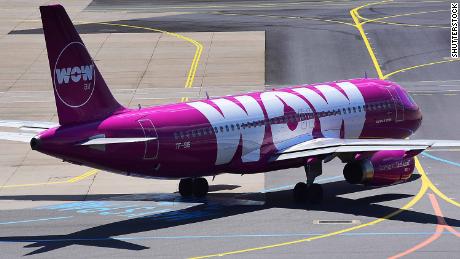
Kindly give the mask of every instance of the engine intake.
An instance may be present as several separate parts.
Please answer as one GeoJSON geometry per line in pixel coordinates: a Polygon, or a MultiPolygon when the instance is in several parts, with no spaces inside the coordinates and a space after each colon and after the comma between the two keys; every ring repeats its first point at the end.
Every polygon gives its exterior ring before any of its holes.
{"type": "Polygon", "coordinates": [[[399,182],[407,180],[413,173],[415,166],[415,162],[413,156],[405,156],[406,152],[401,150],[402,151],[379,151],[375,153],[369,158],[364,159],[360,161],[350,162],[345,165],[343,172],[346,181],[352,184],[364,184],[376,186],[393,184],[399,182]]]}

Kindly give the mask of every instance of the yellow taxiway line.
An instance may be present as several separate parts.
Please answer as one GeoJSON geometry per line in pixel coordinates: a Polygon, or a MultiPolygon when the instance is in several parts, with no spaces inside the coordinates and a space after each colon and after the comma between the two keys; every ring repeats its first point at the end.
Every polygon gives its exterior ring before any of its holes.
{"type": "Polygon", "coordinates": [[[382,79],[387,79],[387,78],[396,74],[399,73],[414,69],[428,66],[445,63],[452,62],[460,61],[460,59],[447,59],[449,60],[444,60],[440,61],[432,62],[427,63],[413,66],[397,70],[390,73],[384,75],[382,79]]]}
{"type": "Polygon", "coordinates": [[[359,31],[362,38],[369,53],[369,54],[379,78],[383,78],[383,72],[382,74],[381,68],[368,40],[368,39],[359,20],[356,14],[358,9],[359,8],[357,8],[350,10],[350,14],[353,19],[354,23],[355,21],[355,26],[358,30],[359,31]]]}
{"type": "Polygon", "coordinates": [[[361,19],[366,20],[362,24],[370,23],[379,21],[392,18],[408,16],[416,15],[421,14],[435,13],[442,12],[447,12],[450,10],[444,9],[441,10],[425,11],[408,13],[395,15],[381,17],[373,19],[371,19],[364,17],[360,16],[361,19]]]}
{"type": "MultiPolygon", "coordinates": [[[[196,49],[195,48],[195,53],[190,67],[185,85],[185,88],[190,88],[193,86],[194,80],[199,62],[202,54],[203,49],[203,45],[199,42],[193,39],[180,34],[153,28],[141,26],[136,26],[124,24],[109,23],[103,22],[92,22],[95,24],[123,27],[127,28],[140,29],[156,32],[163,33],[186,41],[194,45],[196,49]]],[[[188,101],[188,97],[182,97],[180,102],[184,102],[188,101]]]]}
{"type": "Polygon", "coordinates": [[[213,254],[209,255],[194,257],[189,258],[191,259],[198,259],[224,256],[256,251],[296,244],[312,241],[325,238],[342,234],[348,232],[360,229],[366,227],[374,225],[393,217],[405,211],[415,205],[423,196],[426,192],[428,188],[428,184],[424,181],[423,181],[419,191],[415,197],[401,208],[381,218],[379,218],[370,222],[362,224],[352,227],[329,233],[325,234],[297,240],[264,246],[256,247],[245,249],[213,254]]]}
{"type": "Polygon", "coordinates": [[[10,188],[29,187],[51,185],[62,184],[73,183],[81,181],[98,173],[100,171],[97,169],[91,169],[83,174],[64,181],[57,181],[38,183],[23,184],[9,185],[1,186],[0,189],[3,188],[10,188]]]}

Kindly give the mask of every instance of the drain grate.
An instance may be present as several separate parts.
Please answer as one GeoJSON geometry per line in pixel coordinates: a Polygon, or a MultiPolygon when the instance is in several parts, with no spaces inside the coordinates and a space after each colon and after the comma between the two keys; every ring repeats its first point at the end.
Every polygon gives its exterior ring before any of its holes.
{"type": "Polygon", "coordinates": [[[314,219],[313,224],[360,224],[360,221],[358,220],[315,220],[314,219]]]}

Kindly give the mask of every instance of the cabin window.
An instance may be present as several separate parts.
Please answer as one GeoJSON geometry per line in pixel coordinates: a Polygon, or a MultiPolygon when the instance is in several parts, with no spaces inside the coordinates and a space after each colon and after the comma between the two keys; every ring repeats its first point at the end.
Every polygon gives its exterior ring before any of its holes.
{"type": "Polygon", "coordinates": [[[229,132],[229,126],[227,125],[225,125],[226,131],[229,132]]]}
{"type": "Polygon", "coordinates": [[[237,122],[236,126],[238,130],[240,130],[240,126],[237,122]]]}
{"type": "Polygon", "coordinates": [[[232,123],[231,128],[231,130],[234,131],[235,127],[232,123]]]}
{"type": "Polygon", "coordinates": [[[348,108],[348,113],[351,113],[351,108],[348,108]]]}
{"type": "Polygon", "coordinates": [[[361,106],[358,106],[358,112],[361,112],[361,106]]]}
{"type": "Polygon", "coordinates": [[[222,134],[224,130],[223,126],[220,126],[220,131],[222,134]]]}

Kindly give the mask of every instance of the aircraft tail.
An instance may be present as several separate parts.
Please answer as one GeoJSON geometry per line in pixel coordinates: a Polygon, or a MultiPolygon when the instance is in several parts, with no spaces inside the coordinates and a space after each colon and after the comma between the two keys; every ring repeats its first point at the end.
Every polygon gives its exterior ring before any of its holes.
{"type": "Polygon", "coordinates": [[[125,109],[114,98],[87,50],[64,8],[60,5],[40,6],[41,16],[45,38],[57,110],[60,125],[67,125],[94,121],[106,118],[118,111],[125,109]]]}

